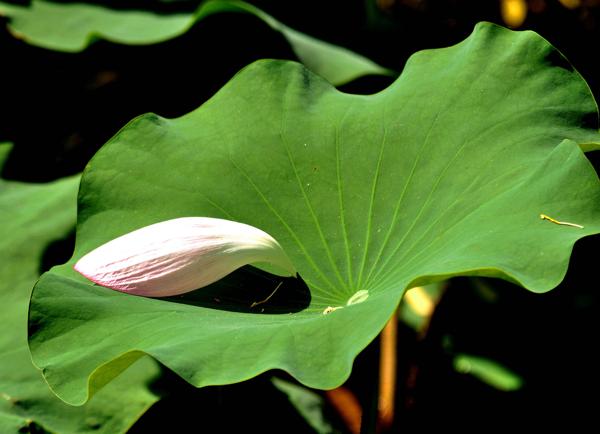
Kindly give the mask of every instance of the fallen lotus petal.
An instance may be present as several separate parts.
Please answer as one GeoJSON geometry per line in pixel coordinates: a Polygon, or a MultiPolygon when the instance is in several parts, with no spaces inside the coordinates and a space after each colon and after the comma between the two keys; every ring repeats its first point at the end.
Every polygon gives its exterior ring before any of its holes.
{"type": "Polygon", "coordinates": [[[186,217],[161,222],[139,229],[108,242],[82,257],[74,266],[77,271],[97,284],[117,290],[133,294],[154,297],[170,296],[185,293],[211,284],[244,265],[258,262],[269,263],[285,271],[287,276],[296,274],[295,268],[277,241],[268,234],[259,229],[245,224],[221,219],[202,217],[186,217]]]}

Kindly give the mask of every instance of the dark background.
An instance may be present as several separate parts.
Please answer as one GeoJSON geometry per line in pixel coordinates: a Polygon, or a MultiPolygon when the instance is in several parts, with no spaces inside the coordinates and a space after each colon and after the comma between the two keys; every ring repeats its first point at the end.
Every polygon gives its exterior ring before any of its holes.
{"type": "MultiPolygon", "coordinates": [[[[597,399],[600,360],[596,352],[600,334],[600,299],[595,275],[599,240],[596,235],[576,244],[568,276],[560,287],[548,294],[536,295],[508,283],[492,280],[458,279],[451,281],[433,316],[427,335],[421,336],[400,323],[398,348],[399,366],[397,414],[392,432],[413,432],[440,429],[485,432],[510,429],[542,430],[563,427],[571,432],[598,432],[597,399]],[[503,392],[453,369],[452,357],[461,352],[492,358],[524,378],[524,388],[515,392],[503,392]]],[[[259,58],[296,58],[284,39],[255,17],[235,14],[222,14],[205,19],[181,37],[159,44],[135,48],[100,41],[81,53],[68,54],[32,47],[14,38],[0,25],[0,81],[2,88],[0,110],[0,141],[11,141],[16,145],[2,174],[4,178],[33,182],[44,182],[82,171],[90,157],[132,117],[151,111],[166,117],[180,116],[199,106],[245,65],[259,58]]],[[[453,45],[468,36],[479,20],[504,24],[500,0],[327,0],[257,0],[250,1],[291,27],[327,41],[350,48],[387,67],[400,71],[409,56],[417,50],[453,45]]],[[[131,432],[312,432],[282,394],[271,387],[268,374],[238,385],[196,390],[168,373],[154,386],[167,396],[140,419],[131,432]]],[[[600,0],[572,2],[576,7],[569,8],[557,0],[529,0],[527,16],[518,29],[534,29],[564,53],[587,81],[598,100],[600,93],[599,39],[600,27],[600,0]]],[[[377,341],[358,360],[347,386],[363,401],[368,400],[377,341]]],[[[101,3],[123,8],[143,7],[166,13],[194,9],[197,2],[186,0],[111,1],[101,3]]],[[[381,77],[365,77],[341,87],[343,91],[369,94],[385,88],[393,79],[381,77]]],[[[63,262],[71,255],[73,239],[54,246],[46,257],[48,266],[63,262]]],[[[344,425],[333,407],[326,408],[333,424],[343,431],[344,425]]],[[[587,154],[598,170],[598,157],[587,154]]]]}

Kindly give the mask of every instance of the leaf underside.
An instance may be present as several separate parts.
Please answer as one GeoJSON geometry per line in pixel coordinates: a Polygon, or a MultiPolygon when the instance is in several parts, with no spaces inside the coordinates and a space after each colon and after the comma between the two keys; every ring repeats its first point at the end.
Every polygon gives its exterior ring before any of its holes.
{"type": "Polygon", "coordinates": [[[396,82],[383,92],[368,96],[343,94],[296,62],[258,61],[240,72],[208,102],[187,116],[170,120],[150,114],[134,119],[95,155],[83,175],[80,191],[76,250],[71,261],[44,274],[33,293],[30,312],[30,347],[35,361],[56,393],[71,403],[83,403],[102,381],[119,372],[136,354],[149,354],[196,386],[239,382],[272,368],[284,369],[307,386],[321,388],[338,387],[349,375],[354,357],[380,332],[407,288],[461,274],[506,278],[536,292],[548,291],[562,281],[574,241],[600,230],[600,191],[598,177],[578,146],[598,139],[598,110],[585,82],[553,47],[533,32],[514,32],[489,24],[479,24],[469,38],[454,47],[415,53],[396,82]],[[251,308],[253,302],[264,299],[281,281],[250,266],[207,288],[167,300],[131,296],[94,285],[71,270],[73,263],[90,250],[120,235],[151,223],[183,216],[207,216],[231,219],[255,226],[275,236],[289,255],[304,281],[286,280],[270,301],[251,308]],[[585,226],[582,230],[540,219],[540,213],[585,226]]]}

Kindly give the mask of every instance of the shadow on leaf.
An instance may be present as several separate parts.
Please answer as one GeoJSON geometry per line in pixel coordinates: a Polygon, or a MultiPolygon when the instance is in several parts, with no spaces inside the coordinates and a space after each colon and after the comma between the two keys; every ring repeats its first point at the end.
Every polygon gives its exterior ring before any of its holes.
{"type": "Polygon", "coordinates": [[[47,246],[42,255],[38,272],[40,275],[51,269],[54,266],[62,264],[67,262],[71,256],[75,245],[75,230],[72,230],[66,237],[53,241],[47,246]]]}
{"type": "Polygon", "coordinates": [[[300,311],[306,308],[310,303],[311,297],[309,288],[301,277],[281,277],[260,270],[251,266],[244,266],[214,284],[179,296],[163,298],[167,301],[214,309],[246,313],[267,314],[286,314],[300,311]]]}

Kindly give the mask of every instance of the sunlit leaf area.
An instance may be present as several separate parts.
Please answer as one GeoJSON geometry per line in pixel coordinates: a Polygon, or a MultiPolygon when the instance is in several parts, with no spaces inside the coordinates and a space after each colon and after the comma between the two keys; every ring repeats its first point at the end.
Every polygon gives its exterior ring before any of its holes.
{"type": "Polygon", "coordinates": [[[600,386],[596,346],[600,329],[600,299],[596,260],[600,233],[599,128],[600,66],[600,2],[593,0],[503,0],[477,1],[373,0],[291,1],[259,0],[0,0],[0,79],[4,85],[0,105],[0,310],[5,326],[0,339],[0,433],[271,433],[368,434],[375,433],[541,431],[567,426],[569,432],[589,432],[597,423],[595,394],[600,386]]]}

